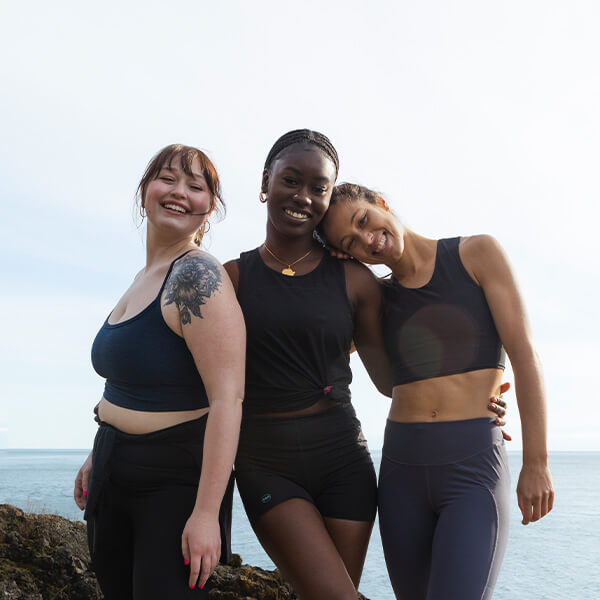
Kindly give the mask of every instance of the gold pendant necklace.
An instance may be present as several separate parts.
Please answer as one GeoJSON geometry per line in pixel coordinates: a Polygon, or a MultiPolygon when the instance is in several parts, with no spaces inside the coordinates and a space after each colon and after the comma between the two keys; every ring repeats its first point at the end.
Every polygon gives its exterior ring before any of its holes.
{"type": "Polygon", "coordinates": [[[290,263],[283,261],[272,252],[266,244],[266,241],[263,245],[269,254],[278,262],[283,265],[286,265],[286,268],[282,269],[281,272],[283,274],[292,277],[297,273],[291,267],[306,258],[312,252],[312,248],[304,255],[300,258],[290,263]]]}

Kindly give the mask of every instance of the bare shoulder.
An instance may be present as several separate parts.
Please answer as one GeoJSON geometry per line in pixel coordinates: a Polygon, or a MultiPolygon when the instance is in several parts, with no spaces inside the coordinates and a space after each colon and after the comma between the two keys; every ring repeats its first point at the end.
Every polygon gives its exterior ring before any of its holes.
{"type": "Polygon", "coordinates": [[[192,316],[203,318],[201,307],[222,290],[224,277],[224,269],[217,259],[205,251],[199,249],[190,252],[176,262],[166,284],[163,296],[163,306],[175,304],[179,310],[182,325],[191,323],[192,316]]]}
{"type": "Polygon", "coordinates": [[[377,303],[380,296],[380,288],[377,277],[370,269],[361,263],[356,261],[344,261],[344,266],[347,291],[350,302],[355,308],[364,303],[377,303]]]}
{"type": "Polygon", "coordinates": [[[497,239],[487,233],[477,235],[461,237],[459,248],[459,253],[462,261],[465,267],[477,282],[481,284],[481,279],[487,275],[491,275],[497,268],[508,268],[508,259],[506,253],[497,239]]]}
{"type": "Polygon", "coordinates": [[[355,282],[359,284],[363,283],[367,285],[373,284],[377,285],[377,278],[371,270],[363,264],[354,260],[346,260],[344,263],[345,274],[347,281],[355,282]]]}

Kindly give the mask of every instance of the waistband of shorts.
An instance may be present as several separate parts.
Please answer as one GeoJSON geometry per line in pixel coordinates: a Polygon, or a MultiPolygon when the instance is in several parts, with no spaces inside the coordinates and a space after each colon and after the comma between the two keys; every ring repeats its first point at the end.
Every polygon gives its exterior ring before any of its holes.
{"type": "Polygon", "coordinates": [[[208,414],[201,416],[201,417],[151,432],[142,434],[133,434],[125,432],[105,422],[100,422],[100,429],[104,428],[108,431],[111,431],[114,436],[115,441],[119,442],[134,443],[138,442],[147,444],[158,443],[173,442],[189,440],[190,435],[199,435],[205,430],[208,414]]]}
{"type": "Polygon", "coordinates": [[[267,430],[276,427],[284,427],[291,424],[297,425],[302,424],[309,426],[313,423],[318,422],[334,421],[346,417],[357,418],[353,405],[348,403],[334,405],[319,412],[302,415],[275,417],[262,417],[259,415],[245,415],[243,419],[242,426],[249,426],[254,430],[258,430],[262,429],[267,430]]]}
{"type": "Polygon", "coordinates": [[[402,464],[427,466],[452,464],[466,459],[481,452],[494,445],[503,443],[502,431],[495,423],[494,418],[484,417],[473,419],[453,421],[405,423],[388,420],[386,425],[382,453],[383,458],[402,464]]]}

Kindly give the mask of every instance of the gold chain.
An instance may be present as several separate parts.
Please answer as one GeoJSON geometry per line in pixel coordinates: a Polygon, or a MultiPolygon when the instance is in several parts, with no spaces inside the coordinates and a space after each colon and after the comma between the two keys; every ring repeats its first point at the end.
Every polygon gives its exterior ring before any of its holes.
{"type": "Polygon", "coordinates": [[[297,273],[291,267],[306,258],[312,252],[313,248],[312,248],[304,255],[300,258],[290,263],[285,262],[275,255],[269,248],[265,242],[263,245],[269,254],[278,262],[283,265],[286,265],[286,268],[282,269],[281,273],[288,276],[293,276],[297,273]]]}

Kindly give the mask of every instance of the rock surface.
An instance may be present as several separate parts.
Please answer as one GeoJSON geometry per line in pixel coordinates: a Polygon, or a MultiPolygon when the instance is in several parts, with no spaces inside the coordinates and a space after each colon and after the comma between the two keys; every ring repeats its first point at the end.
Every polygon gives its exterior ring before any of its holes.
{"type": "MultiPolygon", "coordinates": [[[[74,522],[56,515],[46,514],[29,514],[10,505],[0,505],[0,600],[103,600],[91,567],[87,544],[86,525],[81,522],[74,522]]],[[[234,555],[231,565],[219,565],[210,579],[212,586],[208,596],[213,600],[297,600],[291,586],[283,581],[278,571],[268,571],[242,564],[239,555],[234,555]]]]}

